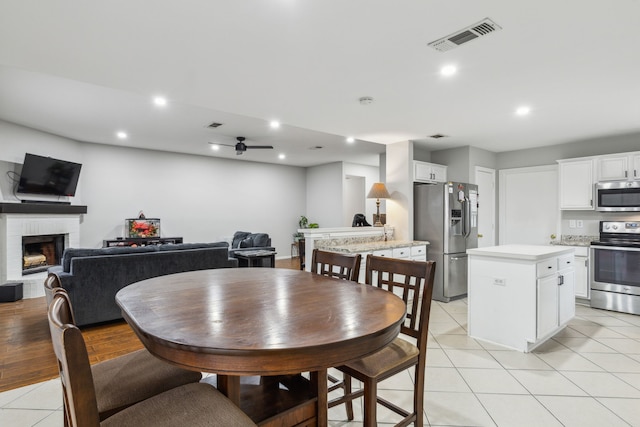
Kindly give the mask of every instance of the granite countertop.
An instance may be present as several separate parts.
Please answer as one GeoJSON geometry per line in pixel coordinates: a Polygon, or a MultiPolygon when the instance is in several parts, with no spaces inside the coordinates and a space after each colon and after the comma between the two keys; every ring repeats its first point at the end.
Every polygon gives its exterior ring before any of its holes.
{"type": "Polygon", "coordinates": [[[592,241],[596,241],[599,240],[599,236],[585,235],[563,235],[560,240],[555,240],[551,242],[551,245],[566,246],[573,246],[588,247],[592,241]]]}
{"type": "Polygon", "coordinates": [[[346,244],[328,247],[323,249],[330,251],[348,253],[355,253],[397,248],[421,245],[429,245],[429,242],[425,241],[412,241],[392,240],[390,241],[378,241],[362,243],[346,244]]]}
{"type": "Polygon", "coordinates": [[[467,249],[467,254],[488,257],[510,259],[517,259],[529,261],[539,261],[550,257],[574,253],[574,249],[570,247],[555,245],[504,245],[499,246],[471,249],[467,249]]]}

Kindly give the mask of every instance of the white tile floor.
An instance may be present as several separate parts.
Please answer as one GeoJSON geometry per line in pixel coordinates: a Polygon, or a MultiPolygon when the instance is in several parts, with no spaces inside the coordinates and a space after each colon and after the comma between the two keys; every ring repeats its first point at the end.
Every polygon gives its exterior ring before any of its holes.
{"type": "MultiPolygon", "coordinates": [[[[434,302],[432,309],[425,392],[425,425],[440,426],[640,426],[640,317],[577,306],[577,315],[566,328],[536,351],[526,354],[471,339],[466,336],[466,300],[460,300],[446,304],[434,302]]],[[[0,393],[0,426],[63,426],[59,381],[58,379],[0,393]]],[[[380,394],[402,405],[411,406],[413,383],[411,375],[407,372],[380,384],[380,394]]],[[[346,423],[343,406],[330,410],[330,426],[353,426],[362,424],[362,406],[355,402],[356,422],[346,423]]],[[[379,424],[392,423],[397,420],[387,411],[379,406],[379,424]]]]}

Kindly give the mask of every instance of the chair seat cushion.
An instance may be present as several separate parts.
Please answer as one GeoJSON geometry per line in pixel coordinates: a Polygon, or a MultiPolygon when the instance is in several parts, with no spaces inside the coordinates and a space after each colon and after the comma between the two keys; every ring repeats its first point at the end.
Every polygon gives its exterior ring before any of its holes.
{"type": "Polygon", "coordinates": [[[419,355],[419,350],[415,345],[397,337],[392,343],[372,355],[362,358],[338,368],[339,370],[343,370],[352,376],[358,378],[356,373],[360,373],[369,378],[378,378],[385,377],[387,373],[393,373],[416,362],[419,355]]]}
{"type": "Polygon", "coordinates": [[[197,383],[202,377],[201,373],[178,368],[155,357],[146,350],[141,350],[96,364],[91,367],[95,386],[98,410],[100,414],[100,419],[104,419],[119,411],[136,403],[173,388],[190,383],[197,383]]]}
{"type": "Polygon", "coordinates": [[[202,383],[195,383],[176,388],[139,403],[116,414],[100,423],[100,427],[135,427],[152,426],[156,427],[167,426],[187,426],[191,427],[208,426],[255,426],[251,419],[213,386],[202,383]]]}

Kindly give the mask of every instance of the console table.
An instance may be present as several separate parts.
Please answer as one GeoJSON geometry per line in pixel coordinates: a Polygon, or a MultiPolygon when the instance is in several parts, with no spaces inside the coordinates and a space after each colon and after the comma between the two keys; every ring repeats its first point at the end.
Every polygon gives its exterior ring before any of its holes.
{"type": "Polygon", "coordinates": [[[110,240],[103,240],[103,247],[137,246],[159,245],[166,244],[176,244],[183,243],[183,237],[150,237],[148,238],[125,238],[110,240]]]}

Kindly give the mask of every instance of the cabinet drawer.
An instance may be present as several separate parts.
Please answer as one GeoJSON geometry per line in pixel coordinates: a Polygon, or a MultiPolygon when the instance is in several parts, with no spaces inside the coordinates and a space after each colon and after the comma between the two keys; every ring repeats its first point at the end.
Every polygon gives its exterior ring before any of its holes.
{"type": "Polygon", "coordinates": [[[407,258],[410,256],[411,250],[409,247],[403,247],[401,248],[394,248],[392,251],[392,257],[395,258],[407,258]]]}
{"type": "Polygon", "coordinates": [[[551,274],[555,274],[558,268],[557,259],[553,257],[553,259],[546,260],[536,263],[536,272],[538,278],[547,276],[551,274]]]}
{"type": "Polygon", "coordinates": [[[557,265],[558,270],[562,270],[568,268],[573,268],[574,266],[574,255],[566,255],[558,258],[558,267],[557,265]]]}
{"type": "Polygon", "coordinates": [[[372,255],[376,256],[387,257],[392,257],[393,255],[393,251],[390,249],[383,249],[385,250],[381,250],[373,251],[372,255]]]}
{"type": "Polygon", "coordinates": [[[415,246],[411,247],[411,255],[412,257],[421,256],[426,256],[426,246],[421,246],[423,245],[419,246],[415,246]]]}

